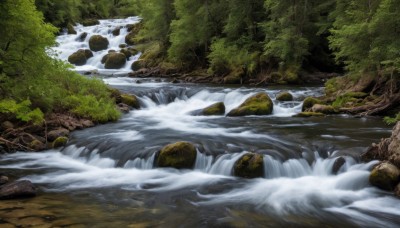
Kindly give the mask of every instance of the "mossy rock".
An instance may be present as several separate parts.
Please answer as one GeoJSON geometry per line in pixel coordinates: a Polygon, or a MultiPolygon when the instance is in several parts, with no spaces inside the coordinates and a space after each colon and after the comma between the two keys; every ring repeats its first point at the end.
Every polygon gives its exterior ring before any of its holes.
{"type": "Polygon", "coordinates": [[[333,106],[327,105],[316,104],[312,106],[311,111],[316,113],[331,114],[335,114],[336,112],[335,108],[333,106]]]}
{"type": "Polygon", "coordinates": [[[215,115],[224,115],[225,113],[225,106],[223,102],[219,102],[217,103],[216,103],[203,109],[201,113],[201,114],[206,116],[215,115]]]}
{"type": "Polygon", "coordinates": [[[134,45],[135,43],[135,35],[137,35],[133,32],[131,32],[127,34],[125,38],[125,43],[129,45],[134,45]]]}
{"type": "Polygon", "coordinates": [[[115,99],[115,101],[117,104],[122,102],[122,96],[121,98],[122,94],[121,93],[118,89],[114,88],[110,88],[109,86],[108,91],[110,93],[110,97],[115,99]]]}
{"type": "Polygon", "coordinates": [[[46,147],[41,141],[37,140],[33,140],[29,145],[29,148],[33,149],[35,151],[41,151],[47,148],[46,147]]]}
{"type": "Polygon", "coordinates": [[[134,56],[138,54],[140,52],[136,49],[131,47],[129,48],[128,49],[132,56],[134,56]]]}
{"type": "Polygon", "coordinates": [[[127,94],[122,94],[120,95],[121,99],[121,103],[127,104],[128,105],[136,109],[139,109],[140,108],[140,104],[136,96],[135,95],[127,94]]]}
{"type": "Polygon", "coordinates": [[[131,32],[136,34],[137,33],[138,33],[143,26],[143,22],[139,22],[139,23],[132,24],[128,24],[126,27],[128,32],[131,32]]]}
{"type": "Polygon", "coordinates": [[[67,33],[70,34],[77,34],[77,31],[76,31],[71,23],[70,22],[67,26],[67,33]]]}
{"type": "Polygon", "coordinates": [[[159,167],[169,167],[179,169],[189,169],[193,168],[196,160],[197,152],[195,146],[190,143],[186,142],[175,142],[177,143],[170,144],[162,148],[160,152],[158,153],[156,161],[156,165],[159,167]]]}
{"type": "Polygon", "coordinates": [[[316,98],[310,97],[308,97],[304,99],[302,109],[303,112],[311,108],[316,104],[320,104],[324,103],[320,100],[316,98]]]}
{"type": "Polygon", "coordinates": [[[101,63],[104,64],[105,64],[105,63],[107,60],[109,56],[109,54],[107,54],[103,56],[101,60],[101,63]]]}
{"type": "Polygon", "coordinates": [[[279,93],[276,98],[276,100],[281,101],[293,101],[293,95],[290,93],[286,91],[279,93]]]}
{"type": "Polygon", "coordinates": [[[85,26],[92,26],[100,24],[99,20],[95,19],[86,19],[82,21],[82,25],[85,26]]]}
{"type": "Polygon", "coordinates": [[[108,39],[100,35],[94,35],[90,37],[89,42],[89,46],[92,51],[97,51],[106,50],[108,47],[109,43],[108,39]]]}
{"type": "Polygon", "coordinates": [[[126,48],[127,46],[127,44],[123,43],[124,44],[119,44],[119,48],[126,48]]]}
{"type": "Polygon", "coordinates": [[[87,60],[86,54],[84,50],[81,49],[79,50],[68,57],[68,62],[77,66],[81,66],[86,64],[87,60]]]}
{"type": "Polygon", "coordinates": [[[112,32],[113,35],[115,36],[119,36],[120,34],[121,27],[116,27],[112,32]]]}
{"type": "Polygon", "coordinates": [[[52,146],[53,144],[53,148],[56,148],[63,147],[67,144],[68,140],[68,138],[66,137],[59,137],[53,142],[52,146]]]}
{"type": "Polygon", "coordinates": [[[242,68],[237,68],[232,71],[223,79],[225,85],[226,84],[240,84],[242,81],[242,77],[244,76],[244,72],[242,68]]]}
{"type": "Polygon", "coordinates": [[[265,93],[261,92],[254,95],[245,100],[239,107],[234,109],[229,112],[227,116],[237,116],[256,115],[268,115],[272,113],[273,109],[273,103],[269,96],[265,93]]]}
{"type": "Polygon", "coordinates": [[[106,65],[104,67],[107,69],[119,69],[123,67],[125,65],[126,61],[126,57],[124,54],[120,53],[109,53],[104,64],[106,65]]]}
{"type": "Polygon", "coordinates": [[[294,117],[320,117],[325,116],[325,114],[316,112],[303,112],[299,113],[293,116],[294,117]]]}
{"type": "Polygon", "coordinates": [[[248,178],[256,178],[263,177],[264,175],[264,164],[263,157],[261,154],[251,153],[247,153],[244,155],[235,162],[233,170],[235,176],[239,177],[248,178]]]}
{"type": "Polygon", "coordinates": [[[88,59],[94,56],[91,50],[87,49],[82,50],[84,51],[86,59],[88,59]]]}
{"type": "Polygon", "coordinates": [[[127,60],[132,56],[132,53],[127,49],[124,48],[120,50],[120,54],[121,53],[125,55],[127,60]]]}
{"type": "Polygon", "coordinates": [[[133,71],[137,71],[141,69],[142,67],[143,69],[143,62],[142,60],[138,60],[138,61],[133,62],[131,66],[131,68],[133,71]]]}
{"type": "Polygon", "coordinates": [[[375,167],[371,172],[369,177],[369,181],[372,185],[384,190],[390,191],[394,190],[394,189],[399,182],[400,174],[400,172],[398,168],[392,164],[388,162],[383,162],[375,167]]]}

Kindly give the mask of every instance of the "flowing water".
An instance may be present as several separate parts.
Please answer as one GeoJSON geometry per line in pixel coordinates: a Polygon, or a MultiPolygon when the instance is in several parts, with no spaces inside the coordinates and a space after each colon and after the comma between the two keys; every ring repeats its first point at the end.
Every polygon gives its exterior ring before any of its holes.
{"type": "MultiPolygon", "coordinates": [[[[359,156],[370,144],[390,135],[390,129],[378,119],[343,116],[296,118],[291,116],[301,111],[302,100],[305,96],[322,94],[322,88],[314,87],[280,88],[225,87],[208,85],[176,84],[149,79],[138,79],[123,77],[107,77],[103,81],[124,92],[136,94],[139,98],[142,108],[124,115],[120,121],[74,132],[66,148],[38,153],[18,153],[2,156],[0,168],[31,181],[40,187],[40,198],[19,201],[20,207],[12,210],[7,206],[0,207],[0,225],[16,211],[25,218],[40,218],[39,224],[58,226],[79,225],[101,227],[264,227],[297,226],[320,227],[395,227],[399,224],[400,202],[390,193],[378,190],[368,183],[369,170],[378,162],[360,163],[359,156]],[[226,104],[226,113],[257,92],[268,92],[274,103],[273,115],[260,117],[191,116],[191,112],[221,101],[226,104]],[[155,155],[164,145],[178,141],[190,141],[198,148],[194,170],[179,170],[153,167],[155,155]],[[236,178],[232,174],[232,166],[247,150],[264,155],[264,177],[253,179],[236,178]],[[277,102],[274,97],[282,90],[289,90],[296,98],[291,102],[277,102]],[[345,158],[345,163],[335,175],[332,170],[338,156],[345,158]]],[[[137,17],[124,20],[104,21],[98,26],[87,27],[77,26],[77,30],[107,35],[112,27],[137,20],[137,17]]],[[[62,50],[69,42],[73,48],[80,48],[87,44],[77,44],[73,35],[64,35],[57,38],[62,43],[57,49],[62,50]]],[[[101,70],[101,65],[89,62],[84,68],[101,70]]],[[[120,37],[110,37],[112,43],[120,37]]]]}

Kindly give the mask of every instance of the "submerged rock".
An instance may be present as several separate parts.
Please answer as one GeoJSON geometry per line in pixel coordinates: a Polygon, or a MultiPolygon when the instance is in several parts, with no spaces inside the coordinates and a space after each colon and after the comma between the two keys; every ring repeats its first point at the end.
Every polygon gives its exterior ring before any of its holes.
{"type": "Polygon", "coordinates": [[[175,142],[177,143],[167,145],[161,149],[157,156],[156,163],[157,167],[169,167],[179,169],[188,169],[193,168],[194,164],[195,164],[197,152],[195,146],[190,143],[186,142],[175,142]]]}
{"type": "Polygon", "coordinates": [[[1,175],[0,176],[0,185],[3,185],[9,182],[9,178],[7,176],[1,175]]]}
{"type": "Polygon", "coordinates": [[[89,46],[92,51],[96,51],[106,50],[108,47],[109,43],[108,39],[100,35],[93,35],[89,40],[89,46]]]}
{"type": "Polygon", "coordinates": [[[139,109],[140,108],[140,104],[139,101],[135,95],[127,94],[121,94],[121,103],[123,103],[127,105],[136,109],[139,109]]]}
{"type": "Polygon", "coordinates": [[[264,164],[263,157],[261,154],[251,153],[247,153],[237,160],[234,165],[234,175],[239,177],[248,178],[254,178],[263,177],[264,173],[264,164]]]}
{"type": "Polygon", "coordinates": [[[232,110],[226,115],[229,116],[237,116],[256,115],[268,115],[272,113],[273,109],[273,103],[269,96],[265,93],[261,92],[254,95],[245,100],[239,107],[232,110]]]}
{"type": "Polygon", "coordinates": [[[201,115],[207,116],[216,115],[224,115],[225,113],[225,106],[223,102],[219,102],[202,109],[196,110],[190,113],[192,115],[200,116],[201,115]]]}
{"type": "Polygon", "coordinates": [[[17,181],[0,186],[0,199],[10,199],[19,198],[34,197],[36,194],[36,189],[31,182],[27,180],[22,180],[24,181],[17,181]]]}
{"type": "Polygon", "coordinates": [[[112,52],[106,55],[107,56],[104,65],[105,63],[104,67],[107,69],[119,69],[125,65],[126,61],[126,57],[125,55],[121,53],[112,52]]]}
{"type": "Polygon", "coordinates": [[[369,181],[372,185],[384,190],[393,191],[396,186],[399,182],[400,174],[400,172],[398,168],[392,164],[388,162],[383,162],[375,167],[371,172],[369,177],[369,181]]]}
{"type": "Polygon", "coordinates": [[[276,98],[276,100],[281,101],[293,101],[293,95],[290,93],[286,91],[279,93],[276,98]]]}

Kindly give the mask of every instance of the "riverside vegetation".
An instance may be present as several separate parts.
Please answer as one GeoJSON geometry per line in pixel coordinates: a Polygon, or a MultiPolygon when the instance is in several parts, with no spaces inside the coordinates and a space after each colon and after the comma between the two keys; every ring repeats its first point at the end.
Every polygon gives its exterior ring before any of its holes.
{"type": "MultiPolygon", "coordinates": [[[[386,116],[385,121],[392,124],[399,120],[400,86],[400,44],[398,40],[400,33],[398,14],[400,7],[395,1],[385,0],[371,2],[357,1],[326,0],[317,3],[306,1],[271,1],[267,0],[229,1],[152,0],[148,1],[92,1],[88,0],[70,1],[44,0],[37,1],[7,0],[0,5],[0,76],[0,120],[1,124],[0,149],[7,151],[14,150],[38,150],[61,147],[67,143],[70,131],[116,120],[131,108],[140,108],[137,97],[109,88],[98,79],[89,79],[71,71],[70,65],[54,59],[49,47],[56,45],[54,37],[59,30],[55,26],[74,34],[73,25],[78,22],[88,26],[99,24],[98,19],[123,16],[135,13],[141,15],[143,22],[133,25],[127,25],[129,33],[119,51],[109,51],[101,61],[107,69],[118,69],[126,64],[126,60],[140,51],[142,55],[132,66],[133,76],[160,76],[189,81],[234,84],[248,83],[257,85],[322,83],[327,78],[325,96],[305,98],[300,117],[319,116],[342,113],[386,116]],[[346,76],[331,78],[342,74],[346,76]]],[[[374,145],[362,156],[365,161],[377,159],[387,161],[376,166],[371,173],[370,182],[377,187],[400,194],[399,176],[399,123],[391,138],[374,145]]],[[[156,155],[156,167],[194,168],[196,160],[196,147],[189,142],[178,142],[164,147],[156,155]]],[[[267,115],[273,113],[273,101],[266,93],[257,93],[229,112],[226,116],[267,115]]],[[[256,153],[246,153],[235,162],[234,175],[247,178],[263,177],[265,173],[263,155],[256,153]]],[[[109,44],[107,39],[99,35],[90,37],[89,44],[90,49],[79,50],[68,57],[68,61],[76,66],[83,65],[98,51],[106,50],[109,44]]],[[[192,115],[225,115],[225,104],[220,102],[206,108],[194,111],[192,115]]],[[[293,95],[286,92],[278,95],[276,99],[282,101],[293,101],[293,95]]],[[[34,195],[32,187],[25,182],[20,182],[27,190],[15,195],[34,195]]],[[[342,157],[335,161],[337,172],[345,162],[342,157]]],[[[116,28],[111,34],[118,37],[121,28],[116,28]]],[[[81,34],[79,39],[84,40],[88,34],[81,34]]]]}

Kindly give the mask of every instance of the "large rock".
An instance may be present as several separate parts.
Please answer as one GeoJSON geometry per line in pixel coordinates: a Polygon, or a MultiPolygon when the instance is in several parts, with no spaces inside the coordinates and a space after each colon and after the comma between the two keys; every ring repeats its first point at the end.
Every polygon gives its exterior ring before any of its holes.
{"type": "Polygon", "coordinates": [[[224,115],[225,113],[225,106],[223,102],[219,102],[202,109],[196,110],[190,113],[192,115],[200,116],[201,115],[207,116],[216,115],[224,115]]]}
{"type": "Polygon", "coordinates": [[[195,164],[197,152],[195,146],[190,143],[186,142],[176,142],[176,143],[168,145],[161,149],[157,156],[156,163],[157,167],[169,167],[179,169],[188,169],[193,168],[194,164],[195,164]]]}
{"type": "Polygon", "coordinates": [[[86,38],[88,34],[89,33],[84,32],[78,36],[77,39],[79,41],[83,42],[86,38]]]}
{"type": "Polygon", "coordinates": [[[326,114],[332,114],[336,113],[335,109],[333,109],[335,108],[329,105],[315,104],[314,104],[311,109],[312,112],[314,112],[326,114]]]}
{"type": "Polygon", "coordinates": [[[0,186],[0,199],[10,199],[19,198],[34,197],[36,194],[36,189],[30,181],[24,180],[22,181],[17,181],[0,186]]]}
{"type": "Polygon", "coordinates": [[[248,178],[254,178],[263,177],[264,173],[264,164],[263,157],[261,154],[251,153],[247,153],[235,162],[234,167],[234,175],[239,177],[248,178]]]}
{"type": "Polygon", "coordinates": [[[140,108],[140,104],[138,99],[135,95],[127,94],[122,94],[120,95],[121,99],[121,103],[123,103],[127,105],[136,109],[138,109],[140,108]]]}
{"type": "Polygon", "coordinates": [[[115,36],[119,36],[120,34],[121,26],[120,28],[119,26],[115,28],[112,32],[113,35],[115,36]]]}
{"type": "Polygon", "coordinates": [[[69,135],[69,131],[67,129],[63,128],[58,128],[60,129],[53,130],[49,132],[48,131],[47,137],[49,141],[53,141],[57,139],[59,137],[68,137],[69,135]]]}
{"type": "Polygon", "coordinates": [[[316,98],[310,97],[308,97],[304,99],[302,109],[303,112],[311,108],[316,104],[321,104],[322,102],[322,101],[316,98]]]}
{"type": "Polygon", "coordinates": [[[228,113],[228,116],[236,116],[257,115],[268,115],[272,113],[273,109],[273,103],[269,96],[265,93],[261,92],[257,94],[256,94],[245,100],[246,101],[239,106],[239,107],[232,110],[228,113]]]}
{"type": "Polygon", "coordinates": [[[106,69],[119,69],[125,65],[126,61],[126,57],[124,54],[120,53],[113,52],[108,54],[106,60],[104,64],[106,69]]]}
{"type": "Polygon", "coordinates": [[[86,54],[84,50],[80,49],[82,50],[79,50],[68,57],[68,62],[77,66],[81,66],[86,64],[87,60],[86,54]]]}
{"type": "Polygon", "coordinates": [[[120,50],[120,54],[121,53],[125,55],[127,60],[132,56],[132,54],[128,49],[124,48],[120,50]]]}
{"type": "Polygon", "coordinates": [[[89,46],[92,51],[97,51],[106,50],[108,48],[109,42],[106,38],[100,35],[93,35],[89,40],[89,46]]]}
{"type": "Polygon", "coordinates": [[[367,162],[373,160],[388,160],[393,164],[399,168],[400,168],[400,122],[398,122],[394,128],[392,132],[392,134],[390,138],[382,139],[380,143],[377,144],[373,143],[371,147],[364,153],[361,156],[362,160],[367,162]]]}
{"type": "Polygon", "coordinates": [[[390,191],[394,190],[394,189],[399,182],[400,174],[400,172],[398,168],[392,164],[388,162],[383,162],[375,167],[371,172],[369,178],[371,185],[375,186],[381,189],[390,191]]]}
{"type": "Polygon", "coordinates": [[[276,100],[281,101],[293,101],[293,95],[290,93],[286,91],[279,93],[276,98],[276,100]]]}

